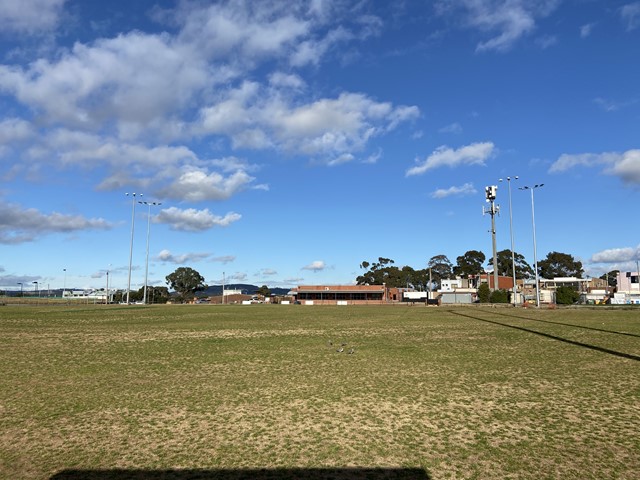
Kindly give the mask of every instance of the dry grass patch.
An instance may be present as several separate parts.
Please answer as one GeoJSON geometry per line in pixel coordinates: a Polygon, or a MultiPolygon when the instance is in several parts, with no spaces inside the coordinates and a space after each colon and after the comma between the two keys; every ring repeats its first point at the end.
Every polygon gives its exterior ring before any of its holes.
{"type": "Polygon", "coordinates": [[[640,445],[636,434],[640,419],[640,376],[637,361],[561,341],[565,339],[632,354],[637,353],[640,330],[636,317],[621,311],[513,311],[524,319],[487,309],[463,309],[459,312],[428,308],[253,306],[249,307],[179,306],[158,308],[6,308],[0,326],[0,383],[0,478],[46,478],[63,469],[206,469],[356,467],[412,467],[424,469],[433,478],[633,478],[640,469],[640,445]],[[336,353],[336,345],[356,346],[356,354],[336,353]],[[514,327],[534,329],[559,338],[543,337],[514,327]]]}

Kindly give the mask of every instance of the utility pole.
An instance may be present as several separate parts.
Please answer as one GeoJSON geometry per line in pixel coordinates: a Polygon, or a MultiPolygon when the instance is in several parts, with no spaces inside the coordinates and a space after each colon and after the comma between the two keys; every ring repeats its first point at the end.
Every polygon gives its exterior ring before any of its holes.
{"type": "Polygon", "coordinates": [[[492,290],[498,290],[498,279],[497,256],[496,233],[495,218],[496,214],[499,214],[500,207],[495,204],[497,190],[498,186],[487,186],[485,189],[486,200],[490,205],[489,209],[483,207],[483,214],[490,214],[491,218],[492,247],[493,251],[494,287],[492,290]]]}

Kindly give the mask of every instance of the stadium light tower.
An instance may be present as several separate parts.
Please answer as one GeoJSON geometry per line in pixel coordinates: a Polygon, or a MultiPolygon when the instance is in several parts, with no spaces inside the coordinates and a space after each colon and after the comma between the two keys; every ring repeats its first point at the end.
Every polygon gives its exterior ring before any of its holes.
{"type": "Polygon", "coordinates": [[[500,206],[495,205],[495,201],[498,187],[494,185],[485,187],[485,193],[486,201],[490,203],[490,206],[488,210],[483,207],[483,214],[490,214],[491,216],[492,249],[493,249],[494,286],[493,290],[498,290],[498,279],[497,256],[496,236],[495,215],[499,213],[500,206]]]}
{"type": "Polygon", "coordinates": [[[148,274],[149,252],[150,225],[150,218],[151,206],[159,206],[163,204],[159,202],[152,202],[140,201],[137,203],[143,204],[148,206],[148,217],[147,234],[146,251],[145,274],[145,280],[143,294],[143,304],[147,303],[148,274]]]}
{"type": "Polygon", "coordinates": [[[127,304],[130,304],[131,276],[132,268],[132,254],[133,250],[134,230],[135,217],[136,195],[143,196],[143,194],[138,194],[134,193],[130,194],[129,193],[125,193],[126,196],[132,195],[132,213],[131,228],[130,251],[129,265],[128,276],[128,283],[126,301],[127,304]]]}
{"type": "MultiPolygon", "coordinates": [[[[513,226],[512,203],[511,188],[510,184],[511,180],[518,180],[518,176],[513,177],[506,177],[508,184],[509,208],[510,230],[511,250],[512,264],[513,286],[513,301],[514,307],[517,303],[516,296],[516,282],[515,259],[514,241],[513,226]]],[[[503,178],[498,181],[502,182],[503,178]]]]}
{"type": "Polygon", "coordinates": [[[532,221],[533,237],[534,259],[535,280],[536,296],[536,307],[540,307],[540,296],[539,287],[538,266],[537,262],[536,239],[535,219],[534,206],[534,191],[536,188],[540,188],[544,186],[544,184],[535,184],[537,185],[519,187],[520,190],[530,190],[531,194],[532,221]]]}

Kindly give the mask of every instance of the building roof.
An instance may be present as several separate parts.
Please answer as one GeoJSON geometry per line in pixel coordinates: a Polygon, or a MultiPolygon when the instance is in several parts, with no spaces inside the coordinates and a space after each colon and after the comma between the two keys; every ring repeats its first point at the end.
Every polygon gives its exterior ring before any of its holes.
{"type": "Polygon", "coordinates": [[[297,287],[297,293],[303,292],[324,293],[329,292],[352,293],[375,292],[384,292],[385,286],[381,285],[322,285],[302,286],[303,285],[297,287]]]}

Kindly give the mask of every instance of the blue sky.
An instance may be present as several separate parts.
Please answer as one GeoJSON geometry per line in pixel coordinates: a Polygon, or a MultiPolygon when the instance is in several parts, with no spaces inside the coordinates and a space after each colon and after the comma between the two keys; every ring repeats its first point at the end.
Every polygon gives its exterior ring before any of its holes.
{"type": "MultiPolygon", "coordinates": [[[[196,268],[211,285],[226,281],[283,286],[354,283],[361,261],[387,257],[402,265],[423,269],[430,258],[443,253],[452,261],[472,248],[491,256],[490,218],[482,215],[485,185],[498,185],[497,249],[510,248],[507,184],[498,179],[519,176],[512,183],[514,248],[533,264],[531,195],[518,187],[545,184],[534,192],[538,260],[551,251],[567,252],[583,262],[587,274],[595,276],[614,269],[634,270],[640,247],[640,1],[552,0],[450,0],[391,2],[335,0],[249,2],[0,0],[0,287],[11,288],[37,281],[41,288],[104,287],[108,269],[112,286],[127,287],[132,203],[125,193],[143,193],[142,200],[163,203],[150,209],[149,284],[165,285],[164,277],[180,266],[196,268]]],[[[132,288],[144,283],[148,206],[136,205],[132,288]]]]}

